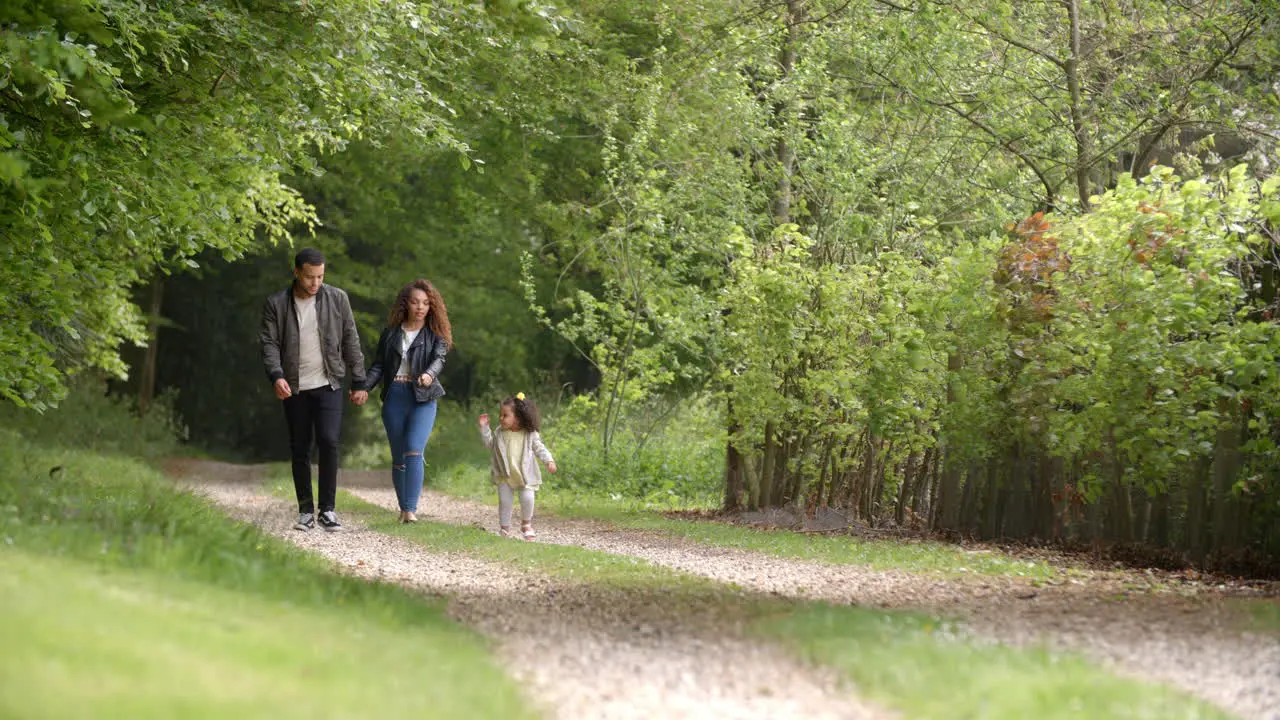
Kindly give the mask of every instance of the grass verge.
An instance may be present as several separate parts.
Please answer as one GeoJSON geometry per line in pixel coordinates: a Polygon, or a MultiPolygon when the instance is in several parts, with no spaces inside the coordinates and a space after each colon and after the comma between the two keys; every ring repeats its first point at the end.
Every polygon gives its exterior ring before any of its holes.
{"type": "MultiPolygon", "coordinates": [[[[712,521],[677,520],[662,515],[661,510],[690,508],[682,503],[670,507],[621,496],[557,487],[558,476],[545,475],[544,489],[539,493],[539,511],[569,518],[601,520],[617,526],[656,532],[710,545],[765,553],[782,557],[843,564],[960,576],[967,574],[1022,577],[1038,580],[1055,579],[1060,572],[1046,563],[1018,560],[993,551],[967,551],[952,545],[927,541],[877,540],[804,534],[783,530],[768,530],[712,521]]],[[[496,497],[488,478],[488,456],[469,418],[453,417],[438,425],[430,441],[426,459],[429,488],[457,497],[496,505],[496,497]]]]}
{"type": "Polygon", "coordinates": [[[334,574],[324,561],[223,516],[201,499],[176,491],[157,472],[132,459],[35,445],[11,431],[0,430],[0,610],[6,620],[0,634],[0,715],[30,718],[84,716],[170,717],[224,717],[240,714],[256,717],[385,716],[430,706],[433,717],[500,717],[528,713],[510,680],[492,663],[482,639],[444,617],[441,605],[399,588],[334,574]]]}
{"type": "Polygon", "coordinates": [[[606,500],[579,496],[571,497],[550,499],[542,504],[552,512],[567,517],[600,519],[621,526],[658,532],[710,545],[765,553],[777,556],[839,564],[861,565],[877,569],[954,574],[974,574],[1048,579],[1055,575],[1055,570],[1047,564],[1013,559],[989,551],[966,551],[952,546],[928,541],[868,540],[858,538],[803,534],[785,530],[769,530],[711,521],[673,520],[653,511],[611,506],[606,500]]]}
{"type": "MultiPolygon", "coordinates": [[[[1061,572],[1044,562],[1019,560],[989,550],[967,551],[952,545],[927,541],[869,540],[850,537],[803,534],[785,530],[762,529],[720,522],[672,519],[636,503],[584,493],[559,491],[554,488],[554,477],[549,477],[539,495],[539,511],[569,518],[603,521],[616,526],[655,532],[704,544],[769,554],[774,556],[838,564],[860,565],[877,569],[935,573],[952,576],[975,575],[1024,577],[1034,580],[1050,580],[1061,572]]],[[[440,476],[433,489],[458,497],[496,504],[496,497],[482,471],[455,466],[440,476]]]]}
{"type": "Polygon", "coordinates": [[[926,720],[1037,718],[1043,720],[1086,718],[1173,720],[1225,720],[1233,716],[1170,688],[1114,676],[1078,657],[1034,649],[982,644],[955,635],[946,623],[924,616],[900,612],[890,613],[811,602],[776,617],[759,620],[752,629],[761,636],[781,642],[811,661],[833,667],[854,683],[860,694],[908,717],[926,720]]]}
{"type": "Polygon", "coordinates": [[[1252,630],[1265,633],[1280,634],[1280,599],[1274,598],[1235,599],[1234,603],[1248,619],[1247,626],[1252,630]]]}
{"type": "MultiPolygon", "coordinates": [[[[574,546],[525,542],[497,536],[481,528],[422,520],[413,524],[401,524],[392,512],[342,490],[340,504],[344,515],[375,531],[404,538],[439,552],[461,552],[520,570],[540,573],[565,580],[629,590],[656,590],[676,594],[704,594],[717,591],[728,592],[709,580],[663,567],[639,558],[602,552],[574,546]]],[[[269,491],[280,497],[293,497],[292,481],[280,474],[269,479],[269,491]]]]}

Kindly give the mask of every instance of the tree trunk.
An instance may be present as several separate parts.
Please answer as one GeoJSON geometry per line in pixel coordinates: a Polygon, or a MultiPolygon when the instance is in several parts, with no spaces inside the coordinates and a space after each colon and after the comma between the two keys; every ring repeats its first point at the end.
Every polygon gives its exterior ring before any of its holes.
{"type": "Polygon", "coordinates": [[[728,435],[725,454],[724,494],[723,505],[724,511],[730,513],[740,512],[743,508],[745,489],[743,466],[741,455],[734,445],[735,437],[741,432],[741,427],[734,419],[732,388],[727,401],[728,435]]]}
{"type": "Polygon", "coordinates": [[[148,342],[141,373],[138,394],[138,409],[141,414],[146,414],[154,399],[157,373],[158,347],[158,330],[164,294],[165,283],[163,275],[157,275],[151,283],[147,330],[148,342]]]}
{"type": "Polygon", "coordinates": [[[785,490],[781,501],[785,504],[794,502],[803,504],[807,502],[808,487],[810,479],[807,462],[813,443],[813,433],[807,433],[803,440],[798,443],[785,468],[785,490]]]}
{"type": "MultiPolygon", "coordinates": [[[[772,211],[776,225],[780,225],[791,222],[792,184],[796,158],[792,149],[786,138],[787,121],[785,117],[790,109],[786,103],[778,103],[775,109],[776,124],[779,135],[775,148],[775,154],[779,167],[779,176],[774,194],[772,211]]],[[[780,51],[778,60],[780,72],[779,79],[783,82],[787,81],[793,73],[797,57],[796,49],[799,43],[800,29],[804,21],[805,11],[803,0],[787,0],[785,17],[786,27],[786,39],[780,51]]]]}
{"type": "Polygon", "coordinates": [[[758,497],[760,506],[766,507],[771,504],[773,481],[773,471],[777,456],[777,448],[775,440],[775,423],[771,420],[766,422],[764,432],[764,443],[763,456],[759,478],[759,486],[758,497]]]}
{"type": "Polygon", "coordinates": [[[1030,523],[1029,501],[1030,496],[1027,490],[1029,470],[1032,464],[1032,459],[1024,454],[1022,445],[1018,444],[1015,451],[1015,459],[1012,471],[1008,479],[1009,500],[1003,525],[1002,536],[1012,537],[1021,539],[1027,536],[1030,523]]]}
{"type": "Polygon", "coordinates": [[[1136,524],[1134,532],[1134,539],[1140,543],[1147,543],[1153,508],[1153,504],[1152,499],[1144,494],[1141,504],[1141,509],[1137,511],[1136,524]]]}
{"type": "Polygon", "coordinates": [[[1092,160],[1091,141],[1087,126],[1086,113],[1082,97],[1079,62],[1082,55],[1079,10],[1080,0],[1065,0],[1068,13],[1070,40],[1070,53],[1064,66],[1070,98],[1070,116],[1076,148],[1075,177],[1081,210],[1088,212],[1090,205],[1089,198],[1093,194],[1090,179],[1090,167],[1092,160]]]}
{"type": "Polygon", "coordinates": [[[1053,539],[1054,529],[1054,513],[1053,496],[1062,480],[1062,460],[1045,454],[1040,457],[1040,469],[1037,477],[1034,502],[1036,519],[1033,534],[1041,540],[1047,541],[1053,539]]]}
{"type": "Polygon", "coordinates": [[[1217,555],[1235,549],[1238,526],[1235,516],[1237,502],[1232,492],[1239,466],[1240,448],[1240,423],[1234,412],[1238,402],[1223,398],[1217,403],[1221,420],[1216,439],[1212,473],[1213,477],[1212,506],[1212,554],[1217,555]]]}
{"type": "Polygon", "coordinates": [[[835,437],[831,437],[826,441],[820,462],[820,470],[816,487],[814,491],[814,508],[826,508],[830,497],[830,485],[832,481],[832,457],[835,441],[835,437]]]}
{"type": "Polygon", "coordinates": [[[1132,501],[1129,484],[1124,476],[1123,468],[1118,458],[1113,457],[1111,462],[1113,466],[1112,475],[1112,480],[1108,494],[1111,500],[1111,539],[1121,543],[1128,543],[1132,541],[1134,536],[1133,529],[1134,525],[1132,501]]]}
{"type": "Polygon", "coordinates": [[[922,486],[913,501],[913,509],[921,520],[925,522],[925,527],[929,527],[933,524],[928,522],[932,517],[932,511],[935,506],[935,494],[940,483],[939,478],[939,454],[936,444],[926,451],[926,457],[924,463],[922,486]]]}
{"type": "Polygon", "coordinates": [[[1211,467],[1211,460],[1201,459],[1196,462],[1191,469],[1187,486],[1186,546],[1192,560],[1197,565],[1203,565],[1206,554],[1205,529],[1206,507],[1206,495],[1211,467]]]}
{"type": "MultiPolygon", "coordinates": [[[[1009,464],[1008,460],[1002,463],[993,458],[988,465],[985,475],[985,482],[981,489],[980,501],[975,500],[975,519],[981,517],[980,531],[980,537],[987,539],[996,538],[1000,531],[1000,493],[1003,477],[1003,467],[1009,464]]],[[[976,484],[975,480],[971,480],[971,484],[976,484]]],[[[977,490],[974,497],[978,497],[977,490]]]]}
{"type": "Polygon", "coordinates": [[[904,525],[907,507],[915,493],[915,485],[920,463],[920,456],[918,452],[913,450],[905,461],[897,499],[894,508],[894,524],[900,527],[904,525]]]}
{"type": "MultiPolygon", "coordinates": [[[[937,516],[935,527],[947,530],[957,530],[960,510],[960,470],[954,442],[949,438],[943,438],[943,466],[937,516]]],[[[954,376],[962,367],[961,357],[954,352],[948,355],[948,380],[946,401],[949,406],[955,402],[954,376]]]]}

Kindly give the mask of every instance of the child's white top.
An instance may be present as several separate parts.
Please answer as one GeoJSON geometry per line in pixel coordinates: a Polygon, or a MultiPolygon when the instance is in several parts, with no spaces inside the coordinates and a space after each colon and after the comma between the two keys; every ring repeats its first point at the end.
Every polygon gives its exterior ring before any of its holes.
{"type": "Polygon", "coordinates": [[[524,484],[519,487],[537,489],[542,484],[541,469],[538,461],[549,464],[555,460],[543,443],[538,432],[528,432],[521,430],[509,431],[499,428],[495,431],[486,426],[481,426],[481,434],[486,447],[491,448],[491,479],[494,484],[505,483],[513,473],[512,468],[518,473],[524,484]],[[524,446],[518,453],[508,448],[509,436],[518,435],[524,446]]]}

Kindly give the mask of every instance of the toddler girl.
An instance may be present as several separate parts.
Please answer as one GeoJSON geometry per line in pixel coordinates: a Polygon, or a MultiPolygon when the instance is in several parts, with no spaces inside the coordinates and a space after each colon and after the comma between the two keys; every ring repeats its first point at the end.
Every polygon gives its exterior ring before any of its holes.
{"type": "Polygon", "coordinates": [[[499,429],[493,433],[489,427],[489,415],[481,414],[478,420],[484,444],[492,451],[491,477],[499,492],[499,535],[509,537],[514,493],[518,491],[521,508],[521,535],[526,540],[533,540],[536,536],[531,523],[534,509],[534,493],[542,483],[538,459],[545,463],[549,472],[555,473],[557,468],[552,455],[542,442],[539,432],[539,413],[533,402],[526,399],[522,392],[503,400],[500,407],[499,429]]]}

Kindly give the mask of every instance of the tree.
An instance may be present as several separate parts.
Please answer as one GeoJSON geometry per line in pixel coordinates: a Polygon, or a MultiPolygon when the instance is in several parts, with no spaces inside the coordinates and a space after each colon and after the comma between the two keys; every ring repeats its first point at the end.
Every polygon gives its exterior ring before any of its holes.
{"type": "Polygon", "coordinates": [[[287,240],[291,227],[311,228],[315,216],[284,178],[315,170],[318,155],[342,148],[354,137],[380,137],[389,131],[465,152],[450,132],[451,111],[434,90],[449,73],[438,51],[453,28],[466,25],[484,12],[467,5],[426,6],[358,0],[327,3],[268,2],[249,5],[213,0],[142,5],[119,1],[50,3],[28,0],[0,9],[0,196],[5,256],[0,271],[0,303],[5,307],[0,339],[0,394],[11,401],[41,410],[58,400],[66,375],[88,367],[123,376],[120,343],[144,341],[142,317],[128,296],[131,285],[194,262],[195,255],[210,249],[231,260],[264,242],[287,240]]]}

